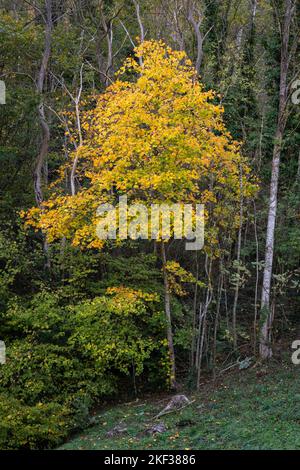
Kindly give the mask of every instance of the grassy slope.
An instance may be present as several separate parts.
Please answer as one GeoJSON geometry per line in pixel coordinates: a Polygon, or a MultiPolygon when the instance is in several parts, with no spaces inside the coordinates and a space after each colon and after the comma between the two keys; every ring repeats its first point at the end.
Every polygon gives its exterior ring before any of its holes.
{"type": "Polygon", "coordinates": [[[169,429],[163,434],[149,437],[142,434],[146,426],[153,423],[152,418],[166,405],[164,400],[143,400],[110,408],[97,416],[98,423],[60,448],[65,450],[70,449],[118,450],[131,449],[193,449],[300,449],[300,370],[296,367],[292,368],[274,364],[266,370],[265,376],[258,368],[231,374],[214,390],[207,384],[199,394],[188,397],[196,401],[185,409],[160,418],[169,429]],[[106,432],[123,421],[128,426],[128,433],[120,437],[106,438],[106,432]]]}

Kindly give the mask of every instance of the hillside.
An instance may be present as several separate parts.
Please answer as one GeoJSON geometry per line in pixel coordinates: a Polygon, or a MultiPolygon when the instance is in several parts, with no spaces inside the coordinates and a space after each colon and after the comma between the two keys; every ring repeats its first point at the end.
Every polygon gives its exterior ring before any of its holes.
{"type": "Polygon", "coordinates": [[[300,420],[299,399],[300,376],[298,367],[291,368],[286,364],[274,363],[268,367],[259,366],[251,370],[232,373],[214,389],[211,384],[204,385],[201,393],[188,395],[193,403],[180,411],[171,413],[155,421],[151,419],[161,410],[169,398],[146,399],[112,407],[97,414],[95,419],[98,423],[72,439],[59,449],[66,450],[106,450],[155,449],[160,450],[175,449],[206,450],[229,449],[251,450],[276,449],[300,449],[299,424],[300,420]],[[164,423],[167,429],[164,433],[153,436],[145,436],[143,431],[155,423],[164,423]],[[127,427],[127,432],[112,439],[105,434],[121,423],[127,427]]]}

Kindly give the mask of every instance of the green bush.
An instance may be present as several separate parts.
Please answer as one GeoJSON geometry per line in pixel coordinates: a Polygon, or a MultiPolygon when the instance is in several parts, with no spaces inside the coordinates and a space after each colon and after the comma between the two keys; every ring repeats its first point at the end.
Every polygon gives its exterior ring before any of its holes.
{"type": "Polygon", "coordinates": [[[13,396],[24,401],[28,404],[34,405],[37,401],[50,400],[58,396],[60,401],[66,400],[70,394],[74,394],[80,390],[95,398],[104,395],[109,395],[113,393],[114,389],[112,385],[112,380],[109,374],[105,376],[100,370],[95,368],[95,364],[88,360],[81,361],[80,357],[75,357],[76,351],[72,348],[48,344],[41,344],[29,339],[17,340],[12,343],[7,345],[7,364],[0,369],[0,387],[5,390],[9,390],[13,396]]]}
{"type": "Polygon", "coordinates": [[[2,394],[0,396],[0,450],[28,449],[44,449],[54,447],[67,437],[73,424],[71,412],[66,406],[54,402],[48,403],[38,403],[34,406],[25,405],[20,401],[2,394]]]}
{"type": "Polygon", "coordinates": [[[81,428],[88,423],[90,407],[105,397],[110,397],[118,391],[118,383],[133,373],[137,376],[145,372],[147,361],[156,361],[158,370],[166,356],[166,342],[164,338],[165,327],[158,297],[153,294],[147,294],[127,288],[120,287],[107,290],[107,294],[89,301],[84,301],[75,306],[61,306],[59,296],[45,292],[38,294],[28,306],[11,305],[5,317],[5,330],[9,332],[7,343],[7,363],[0,368],[0,392],[6,396],[0,408],[0,419],[2,423],[0,442],[0,448],[42,448],[55,446],[72,430],[81,428]]]}

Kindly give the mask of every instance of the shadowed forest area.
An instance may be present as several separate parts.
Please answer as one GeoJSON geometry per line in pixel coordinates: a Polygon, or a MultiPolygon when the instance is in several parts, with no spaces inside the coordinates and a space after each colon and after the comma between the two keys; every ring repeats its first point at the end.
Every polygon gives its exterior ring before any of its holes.
{"type": "Polygon", "coordinates": [[[299,449],[299,411],[297,405],[300,359],[300,0],[0,0],[0,450],[43,449],[299,449]],[[157,223],[155,230],[154,208],[159,207],[157,223]]]}

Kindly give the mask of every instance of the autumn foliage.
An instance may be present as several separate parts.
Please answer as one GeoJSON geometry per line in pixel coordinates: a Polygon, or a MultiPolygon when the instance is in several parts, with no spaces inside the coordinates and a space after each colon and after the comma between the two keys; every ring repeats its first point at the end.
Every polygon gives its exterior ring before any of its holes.
{"type": "Polygon", "coordinates": [[[96,106],[82,114],[82,128],[85,134],[83,144],[71,155],[70,168],[62,167],[60,174],[64,175],[69,171],[76,157],[78,161],[76,171],[77,191],[75,195],[69,195],[62,184],[63,178],[58,178],[51,196],[41,209],[31,209],[26,222],[46,232],[49,241],[64,237],[72,240],[73,245],[83,247],[102,248],[104,242],[97,238],[96,231],[97,219],[96,210],[101,203],[108,202],[117,204],[117,197],[126,194],[129,202],[141,202],[148,206],[153,203],[204,203],[206,208],[206,248],[218,253],[218,230],[226,227],[235,228],[238,223],[238,213],[236,209],[241,197],[250,196],[255,190],[255,185],[249,182],[249,169],[240,153],[240,145],[232,139],[225,127],[222,117],[224,110],[217,102],[218,98],[212,91],[205,91],[190,61],[183,51],[174,51],[161,42],[147,41],[135,49],[135,57],[127,59],[117,75],[117,80],[102,94],[97,97],[96,106]]]}

